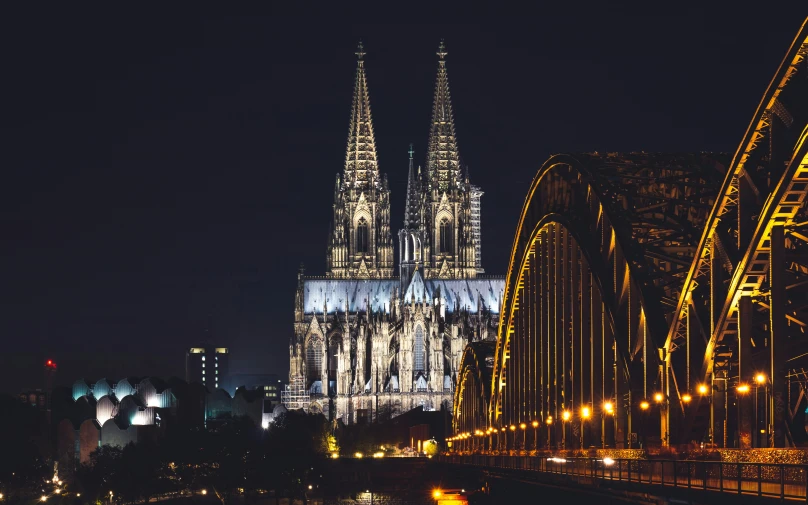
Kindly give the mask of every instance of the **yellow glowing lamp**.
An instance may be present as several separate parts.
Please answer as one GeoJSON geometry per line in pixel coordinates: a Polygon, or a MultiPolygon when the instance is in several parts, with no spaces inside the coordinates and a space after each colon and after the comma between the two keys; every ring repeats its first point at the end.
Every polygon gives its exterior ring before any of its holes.
{"type": "Polygon", "coordinates": [[[689,403],[693,400],[692,399],[691,395],[686,393],[682,397],[682,401],[685,403],[689,403]]]}
{"type": "Polygon", "coordinates": [[[755,381],[760,385],[764,384],[766,381],[766,376],[762,373],[757,373],[755,377],[755,381]]]}
{"type": "Polygon", "coordinates": [[[654,396],[654,401],[658,403],[660,403],[663,401],[664,397],[662,393],[656,393],[654,396]]]}
{"type": "Polygon", "coordinates": [[[546,420],[546,424],[548,425],[552,425],[553,421],[553,420],[552,416],[548,416],[546,420]]]}
{"type": "Polygon", "coordinates": [[[568,421],[570,419],[571,415],[571,414],[569,411],[565,410],[562,413],[562,418],[564,421],[568,421]]]}
{"type": "Polygon", "coordinates": [[[645,401],[643,401],[640,403],[640,407],[642,410],[646,410],[649,409],[650,405],[649,402],[645,401]]]}
{"type": "Polygon", "coordinates": [[[742,383],[737,386],[737,391],[742,394],[748,393],[750,391],[750,387],[748,384],[742,383]]]}
{"type": "Polygon", "coordinates": [[[606,413],[610,415],[614,413],[614,406],[610,401],[609,403],[608,401],[604,403],[603,408],[606,413]]]}
{"type": "Polygon", "coordinates": [[[432,496],[436,499],[440,498],[442,495],[442,494],[441,490],[437,489],[436,489],[434,490],[433,491],[432,496]]]}
{"type": "Polygon", "coordinates": [[[505,426],[504,428],[503,426],[501,429],[502,432],[505,432],[506,430],[505,426]]]}
{"type": "Polygon", "coordinates": [[[698,386],[698,390],[699,394],[704,395],[706,395],[708,392],[708,388],[706,384],[701,384],[698,386]]]}
{"type": "Polygon", "coordinates": [[[581,408],[581,417],[584,419],[589,419],[591,415],[591,411],[589,407],[585,406],[581,408]]]}
{"type": "Polygon", "coordinates": [[[527,426],[526,423],[521,423],[520,425],[520,429],[525,430],[527,426]]]}
{"type": "Polygon", "coordinates": [[[535,420],[531,422],[532,426],[532,427],[537,428],[539,424],[539,422],[535,420]]]}
{"type": "Polygon", "coordinates": [[[512,431],[515,431],[516,427],[515,425],[510,425],[509,429],[512,431]]]}

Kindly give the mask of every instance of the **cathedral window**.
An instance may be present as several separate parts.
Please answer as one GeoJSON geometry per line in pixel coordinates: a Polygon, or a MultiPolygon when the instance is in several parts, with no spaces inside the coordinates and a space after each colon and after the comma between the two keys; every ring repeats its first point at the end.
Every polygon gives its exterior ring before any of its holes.
{"type": "Polygon", "coordinates": [[[318,341],[312,341],[309,345],[306,352],[306,361],[308,377],[309,382],[314,381],[322,380],[321,374],[322,372],[323,350],[323,344],[318,341]]]}
{"type": "Polygon", "coordinates": [[[417,372],[424,372],[424,335],[423,330],[421,326],[416,326],[415,338],[414,347],[414,370],[417,374],[417,372]]]}
{"type": "Polygon", "coordinates": [[[440,253],[450,253],[451,251],[452,235],[451,224],[449,220],[445,218],[443,218],[440,223],[439,235],[440,253]]]}
{"type": "Polygon", "coordinates": [[[358,223],[356,235],[356,252],[361,253],[365,253],[369,252],[369,240],[368,225],[367,221],[363,218],[361,218],[358,223]]]}

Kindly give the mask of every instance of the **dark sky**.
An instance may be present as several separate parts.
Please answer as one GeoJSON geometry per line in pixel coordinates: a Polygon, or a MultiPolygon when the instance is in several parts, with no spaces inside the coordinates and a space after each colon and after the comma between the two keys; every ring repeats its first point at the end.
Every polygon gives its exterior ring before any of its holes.
{"type": "Polygon", "coordinates": [[[365,41],[368,81],[381,169],[391,181],[394,233],[402,221],[408,145],[411,141],[422,164],[430,119],[438,40],[446,38],[448,69],[461,155],[474,182],[483,188],[483,261],[488,273],[504,273],[516,220],[530,180],[549,154],[566,151],[734,151],[764,91],[802,21],[802,13],[759,8],[743,13],[680,11],[644,16],[620,11],[581,9],[587,13],[544,14],[462,25],[359,25],[335,18],[157,16],[37,12],[4,17],[2,29],[2,183],[0,187],[0,392],[40,386],[42,360],[52,356],[60,365],[57,383],[70,384],[76,379],[135,375],[184,376],[184,349],[202,339],[208,326],[215,343],[232,348],[231,368],[246,372],[287,373],[296,272],[302,261],[310,274],[323,274],[335,174],[342,172],[358,39],[365,41]]]}

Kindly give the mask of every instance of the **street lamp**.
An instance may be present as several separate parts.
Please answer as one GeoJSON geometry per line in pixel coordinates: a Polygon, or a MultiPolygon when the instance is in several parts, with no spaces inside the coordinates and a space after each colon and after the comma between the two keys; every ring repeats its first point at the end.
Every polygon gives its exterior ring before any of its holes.
{"type": "Polygon", "coordinates": [[[689,404],[692,400],[692,398],[690,394],[685,393],[682,397],[682,400],[685,404],[689,404]]]}
{"type": "Polygon", "coordinates": [[[654,396],[654,401],[657,403],[662,403],[662,402],[664,399],[664,395],[661,393],[656,393],[654,396]]]}
{"type": "Polygon", "coordinates": [[[562,445],[563,449],[566,449],[566,422],[570,420],[571,414],[569,411],[565,410],[563,411],[562,412],[562,445]]]}
{"type": "Polygon", "coordinates": [[[602,447],[606,448],[606,440],[605,415],[614,416],[614,405],[611,401],[607,401],[603,403],[603,408],[601,412],[601,439],[602,447]]]}
{"type": "Polygon", "coordinates": [[[758,438],[758,446],[768,446],[769,421],[769,401],[767,377],[764,373],[757,373],[755,376],[756,387],[755,398],[755,429],[756,433],[755,437],[758,438]],[[760,429],[758,402],[759,391],[762,386],[764,390],[764,419],[766,424],[765,429],[760,429]],[[767,439],[765,445],[760,442],[758,433],[766,435],[767,439]]]}
{"type": "Polygon", "coordinates": [[[535,420],[531,423],[534,430],[534,450],[538,450],[537,437],[537,429],[539,425],[539,421],[535,420]]]}
{"type": "Polygon", "coordinates": [[[745,394],[749,392],[750,391],[750,387],[748,384],[742,383],[736,387],[738,393],[745,394]]]}
{"type": "Polygon", "coordinates": [[[553,418],[552,416],[548,416],[545,422],[546,422],[547,426],[547,448],[550,449],[551,443],[551,427],[553,423],[553,418]]]}
{"type": "MultiPolygon", "coordinates": [[[[513,434],[512,438],[511,449],[515,449],[516,441],[515,434],[516,426],[512,424],[508,427],[513,434]]],[[[506,447],[507,445],[507,432],[506,434],[506,447]]]]}
{"type": "Polygon", "coordinates": [[[526,445],[526,432],[527,424],[523,422],[519,424],[519,426],[523,433],[523,447],[522,445],[523,450],[527,450],[526,445]]]}
{"type": "Polygon", "coordinates": [[[587,406],[583,406],[581,409],[581,433],[580,435],[581,439],[580,441],[581,449],[584,449],[585,445],[585,422],[589,420],[591,416],[591,409],[587,406]]]}
{"type": "Polygon", "coordinates": [[[640,408],[644,411],[648,410],[650,406],[649,402],[645,401],[642,401],[640,404],[640,408]]]}

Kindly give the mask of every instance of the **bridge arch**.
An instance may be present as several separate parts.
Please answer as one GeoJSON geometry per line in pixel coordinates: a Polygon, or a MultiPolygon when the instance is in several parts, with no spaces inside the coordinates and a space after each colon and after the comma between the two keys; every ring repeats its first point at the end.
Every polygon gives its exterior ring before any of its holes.
{"type": "Polygon", "coordinates": [[[657,300],[666,299],[671,306],[679,293],[682,265],[690,264],[699,227],[711,206],[723,166],[712,156],[698,155],[600,154],[554,155],[542,165],[529,189],[515,237],[508,271],[492,383],[493,392],[489,420],[496,427],[552,419],[550,443],[588,444],[608,438],[619,446],[631,442],[632,416],[637,414],[640,401],[666,389],[660,353],[667,329],[666,310],[657,300]],[[602,433],[599,417],[606,402],[613,414],[602,433]],[[562,423],[565,410],[570,422],[562,423]]]}
{"type": "MultiPolygon", "coordinates": [[[[457,386],[455,390],[453,406],[453,430],[457,433],[470,433],[473,437],[478,431],[485,432],[488,427],[487,419],[491,394],[491,380],[495,347],[495,341],[477,341],[467,345],[462,355],[459,370],[457,386]]],[[[477,441],[479,446],[481,440],[472,438],[472,442],[477,441]]]]}

